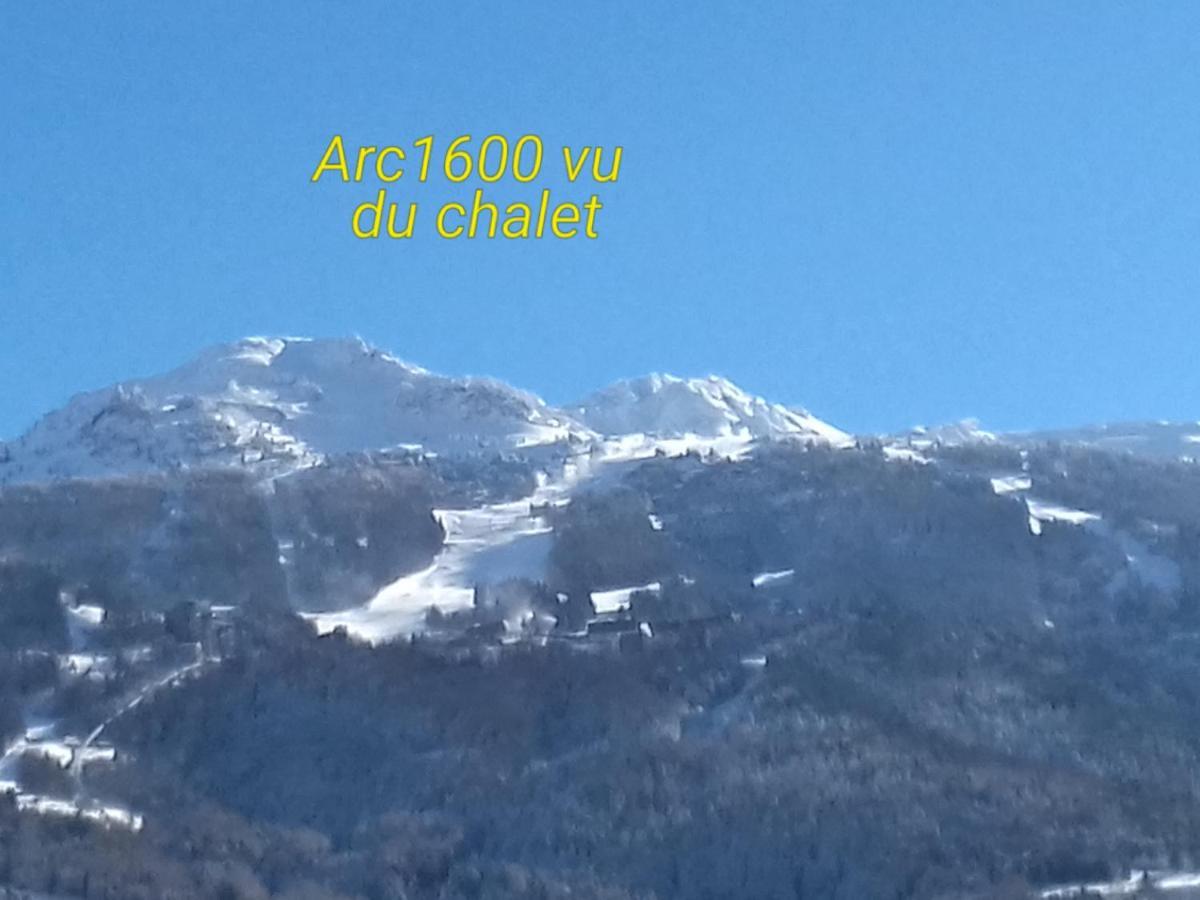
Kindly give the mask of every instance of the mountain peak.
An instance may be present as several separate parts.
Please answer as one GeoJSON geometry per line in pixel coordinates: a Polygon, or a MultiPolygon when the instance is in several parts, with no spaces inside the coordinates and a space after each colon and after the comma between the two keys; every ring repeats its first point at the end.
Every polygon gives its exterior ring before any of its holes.
{"type": "Polygon", "coordinates": [[[790,437],[809,438],[838,444],[849,443],[849,436],[805,411],[771,403],[760,397],[749,394],[727,379],[714,375],[701,378],[685,378],[663,373],[653,373],[641,377],[619,381],[589,396],[568,411],[592,430],[609,435],[641,433],[663,437],[690,435],[714,437],[744,433],[751,437],[790,437]]]}
{"type": "Polygon", "coordinates": [[[616,383],[572,408],[555,409],[533,394],[489,378],[442,376],[397,358],[356,337],[321,339],[259,336],[210,347],[172,371],[80,395],[38,421],[23,437],[0,447],[0,484],[70,477],[103,477],[199,467],[235,466],[270,475],[310,466],[333,455],[401,449],[443,454],[515,451],[537,446],[598,439],[599,434],[715,438],[796,438],[844,445],[851,441],[846,434],[801,410],[767,402],[721,377],[683,378],[661,372],[616,383]]]}
{"type": "Polygon", "coordinates": [[[445,377],[402,361],[356,338],[320,339],[253,337],[209,348],[171,372],[79,395],[62,408],[45,416],[20,438],[0,447],[0,484],[51,478],[129,474],[203,466],[252,466],[269,473],[308,466],[329,455],[406,447],[446,453],[508,450],[565,440],[580,429],[537,397],[491,379],[445,377]]]}

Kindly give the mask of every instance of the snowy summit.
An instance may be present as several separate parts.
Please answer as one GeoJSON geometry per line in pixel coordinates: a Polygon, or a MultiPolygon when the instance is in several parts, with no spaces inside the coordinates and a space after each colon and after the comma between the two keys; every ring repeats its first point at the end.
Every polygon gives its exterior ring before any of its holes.
{"type": "Polygon", "coordinates": [[[663,374],[652,374],[638,379],[621,381],[590,396],[569,411],[587,426],[605,435],[640,433],[662,437],[693,435],[710,438],[742,433],[755,438],[795,437],[816,439],[839,445],[851,442],[850,436],[803,410],[789,408],[746,393],[728,380],[714,375],[706,378],[685,379],[663,374]]]}
{"type": "Polygon", "coordinates": [[[452,455],[514,451],[559,444],[596,442],[603,435],[639,434],[669,437],[801,438],[843,444],[850,440],[845,434],[808,414],[751,396],[722,378],[684,379],[659,374],[613,385],[574,407],[555,409],[535,395],[492,379],[442,376],[405,362],[357,339],[253,338],[211,348],[172,372],[82,394],[36,423],[24,436],[0,447],[0,485],[72,477],[101,477],[214,466],[250,467],[269,475],[307,467],[333,455],[396,450],[452,455]]]}

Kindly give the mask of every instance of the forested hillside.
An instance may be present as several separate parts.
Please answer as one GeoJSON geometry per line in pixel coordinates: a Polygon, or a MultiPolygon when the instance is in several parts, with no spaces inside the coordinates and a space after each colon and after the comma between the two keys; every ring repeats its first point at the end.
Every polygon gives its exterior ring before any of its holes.
{"type": "MultiPolygon", "coordinates": [[[[242,563],[197,568],[257,588],[229,612],[180,598],[134,607],[114,601],[91,635],[92,651],[118,660],[80,680],[54,661],[78,636],[80,610],[59,600],[80,577],[45,558],[3,568],[6,626],[0,726],[11,737],[34,706],[85,728],[159,673],[187,672],[116,717],[104,733],[117,758],[76,773],[24,756],[18,776],[24,790],[78,794],[143,816],[140,831],[0,808],[0,883],[64,897],[662,897],[864,898],[1028,897],[1055,884],[1109,881],[1131,869],[1186,870],[1200,863],[1200,696],[1199,473],[1193,464],[1141,460],[1059,445],[896,448],[868,441],[853,449],[765,443],[737,459],[698,453],[648,458],[541,510],[551,530],[545,576],[478,588],[473,608],[431,617],[423,635],[372,647],[339,631],[320,637],[275,596],[318,597],[343,570],[378,582],[416,561],[413,548],[427,540],[420,498],[488,482],[479,466],[441,469],[354,467],[289,476],[267,496],[218,478],[219,494],[188,499],[203,479],[175,489],[179,510],[221,511],[223,544],[184,544],[198,553],[253,553],[260,527],[291,547],[285,583],[248,580],[242,563]]],[[[141,480],[124,489],[76,483],[51,492],[35,534],[63,534],[55,503],[133,503],[151,523],[167,488],[141,480]]],[[[27,489],[4,496],[5,508],[32,502],[27,489]]]]}

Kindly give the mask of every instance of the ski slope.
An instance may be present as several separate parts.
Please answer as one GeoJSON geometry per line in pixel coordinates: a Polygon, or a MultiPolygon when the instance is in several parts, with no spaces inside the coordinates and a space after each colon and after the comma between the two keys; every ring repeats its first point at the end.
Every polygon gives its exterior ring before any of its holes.
{"type": "MultiPolygon", "coordinates": [[[[424,629],[426,615],[432,606],[447,614],[472,607],[476,585],[499,582],[511,578],[543,579],[554,534],[548,522],[537,510],[567,504],[576,492],[616,481],[634,465],[663,453],[672,457],[689,452],[712,453],[731,459],[743,458],[753,446],[754,439],[747,431],[707,437],[691,435],[661,439],[639,433],[597,442],[589,451],[571,458],[554,478],[544,475],[535,491],[524,499],[466,510],[435,510],[447,533],[443,549],[427,569],[403,577],[386,586],[365,606],[344,610],[305,615],[323,635],[341,627],[354,637],[374,643],[415,634],[424,629]]],[[[601,604],[605,606],[610,598],[603,594],[601,604]]]]}

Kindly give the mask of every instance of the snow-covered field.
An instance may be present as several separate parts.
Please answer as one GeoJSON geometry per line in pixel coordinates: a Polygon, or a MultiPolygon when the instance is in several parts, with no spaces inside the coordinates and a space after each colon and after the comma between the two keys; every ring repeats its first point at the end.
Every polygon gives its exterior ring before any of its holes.
{"type": "Polygon", "coordinates": [[[596,612],[601,615],[620,612],[629,608],[633,594],[642,591],[653,593],[661,592],[661,585],[658,581],[639,585],[593,592],[591,598],[596,612]]]}

